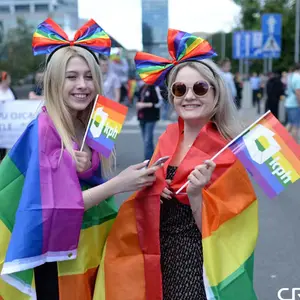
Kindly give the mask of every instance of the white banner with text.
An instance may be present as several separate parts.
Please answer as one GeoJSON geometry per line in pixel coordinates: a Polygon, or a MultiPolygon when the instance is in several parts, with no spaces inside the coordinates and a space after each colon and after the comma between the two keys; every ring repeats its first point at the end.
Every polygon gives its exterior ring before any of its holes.
{"type": "Polygon", "coordinates": [[[42,101],[36,100],[15,100],[17,101],[1,102],[0,100],[0,148],[10,149],[15,143],[24,131],[29,123],[36,117],[42,106],[42,101]]]}

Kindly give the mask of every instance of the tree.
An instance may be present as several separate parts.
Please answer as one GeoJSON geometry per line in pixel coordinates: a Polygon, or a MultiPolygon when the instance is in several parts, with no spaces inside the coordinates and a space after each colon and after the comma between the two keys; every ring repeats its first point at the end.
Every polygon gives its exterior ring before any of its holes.
{"type": "Polygon", "coordinates": [[[4,41],[4,51],[2,52],[2,56],[0,56],[0,68],[8,71],[11,75],[13,81],[16,81],[24,77],[29,74],[37,71],[40,67],[43,61],[43,57],[34,57],[32,51],[32,37],[34,30],[34,28],[30,26],[22,19],[18,19],[16,28],[10,29],[7,34],[4,41]]]}

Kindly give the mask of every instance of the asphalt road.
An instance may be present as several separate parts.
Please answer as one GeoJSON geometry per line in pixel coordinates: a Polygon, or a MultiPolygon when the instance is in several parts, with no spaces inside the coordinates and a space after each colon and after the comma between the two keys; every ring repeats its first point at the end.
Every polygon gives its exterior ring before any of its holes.
{"type": "MultiPolygon", "coordinates": [[[[255,259],[255,287],[257,294],[259,300],[278,300],[277,293],[281,288],[300,288],[300,256],[299,252],[300,248],[300,182],[299,180],[276,198],[271,200],[267,198],[257,185],[253,182],[259,201],[259,237],[256,250],[255,259]]],[[[138,124],[134,119],[135,112],[132,108],[129,113],[127,121],[122,132],[117,141],[117,172],[132,164],[138,163],[143,161],[143,146],[140,132],[138,124]]],[[[244,108],[241,112],[244,121],[249,123],[257,117],[254,109],[249,106],[250,100],[244,103],[244,108]]],[[[155,141],[165,129],[166,123],[159,123],[156,128],[155,133],[155,141]]],[[[130,195],[124,194],[116,197],[116,199],[119,204],[130,195]]],[[[287,299],[292,299],[292,293],[287,291],[281,295],[287,299]]],[[[232,299],[235,300],[244,300],[242,299],[232,299]]]]}

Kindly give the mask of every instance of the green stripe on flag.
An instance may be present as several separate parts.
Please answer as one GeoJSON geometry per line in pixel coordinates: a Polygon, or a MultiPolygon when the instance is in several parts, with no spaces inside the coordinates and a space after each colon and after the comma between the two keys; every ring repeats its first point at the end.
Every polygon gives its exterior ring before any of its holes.
{"type": "Polygon", "coordinates": [[[93,226],[102,224],[103,223],[107,221],[115,218],[117,214],[117,209],[114,202],[114,198],[112,197],[111,197],[102,202],[97,206],[95,206],[91,208],[84,213],[82,228],[82,229],[86,229],[93,226]]]}
{"type": "Polygon", "coordinates": [[[257,300],[257,298],[253,286],[253,279],[254,257],[253,253],[246,262],[237,269],[234,273],[229,276],[224,280],[217,286],[211,288],[216,298],[216,299],[229,300],[237,299],[248,300],[257,300]]]}
{"type": "Polygon", "coordinates": [[[7,155],[2,162],[0,168],[0,179],[1,177],[0,186],[0,218],[8,229],[12,232],[15,221],[15,216],[19,203],[21,196],[24,183],[24,177],[17,168],[9,156],[7,155]]]}
{"type": "Polygon", "coordinates": [[[27,285],[31,286],[32,284],[34,273],[33,269],[28,269],[30,270],[27,270],[15,273],[10,275],[11,276],[17,280],[22,282],[26,284],[27,285]]]}

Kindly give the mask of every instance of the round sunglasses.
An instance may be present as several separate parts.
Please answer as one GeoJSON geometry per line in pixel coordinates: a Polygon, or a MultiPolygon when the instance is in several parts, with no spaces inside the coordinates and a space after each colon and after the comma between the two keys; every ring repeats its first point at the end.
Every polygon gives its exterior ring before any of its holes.
{"type": "Polygon", "coordinates": [[[206,81],[196,81],[193,86],[187,86],[185,83],[181,82],[174,82],[171,87],[171,92],[174,97],[181,98],[185,96],[191,88],[195,96],[200,97],[202,97],[206,95],[210,89],[210,88],[214,88],[206,81]]]}

